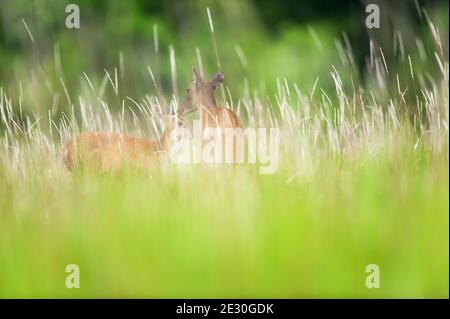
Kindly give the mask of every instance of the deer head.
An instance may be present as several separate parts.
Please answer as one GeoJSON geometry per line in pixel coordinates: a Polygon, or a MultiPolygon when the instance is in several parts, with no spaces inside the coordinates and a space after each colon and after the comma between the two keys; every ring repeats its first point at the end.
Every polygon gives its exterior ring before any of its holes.
{"type": "Polygon", "coordinates": [[[214,91],[224,80],[224,74],[221,72],[215,73],[210,81],[206,81],[201,75],[195,67],[193,67],[193,80],[189,86],[186,91],[186,95],[184,99],[179,108],[178,113],[181,114],[197,110],[200,107],[217,107],[217,105],[214,96],[214,91]]]}
{"type": "Polygon", "coordinates": [[[170,113],[162,116],[162,120],[164,128],[163,134],[162,134],[160,142],[163,149],[169,148],[172,142],[174,142],[171,138],[173,132],[181,129],[185,129],[191,132],[191,127],[188,120],[185,119],[179,112],[175,112],[171,111],[170,113]]]}

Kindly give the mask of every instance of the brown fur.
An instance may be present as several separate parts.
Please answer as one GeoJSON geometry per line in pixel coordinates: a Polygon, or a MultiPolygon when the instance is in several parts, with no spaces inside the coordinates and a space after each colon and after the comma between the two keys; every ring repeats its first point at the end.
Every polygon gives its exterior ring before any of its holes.
{"type": "Polygon", "coordinates": [[[203,78],[195,68],[193,68],[193,75],[194,79],[187,90],[185,98],[180,107],[181,113],[198,109],[202,128],[237,128],[241,126],[238,116],[231,110],[217,105],[214,95],[214,90],[223,82],[224,78],[223,73],[219,72],[214,75],[210,81],[205,81],[203,78]]]}
{"type": "Polygon", "coordinates": [[[178,116],[166,119],[166,126],[161,140],[148,140],[110,132],[89,132],[78,135],[72,140],[66,143],[63,148],[63,159],[68,169],[72,170],[82,165],[101,172],[111,171],[115,172],[126,166],[139,168],[160,165],[161,155],[170,147],[170,134],[172,130],[185,124],[184,119],[178,116]]]}
{"type": "MultiPolygon", "coordinates": [[[[214,94],[215,89],[222,84],[224,77],[223,73],[219,72],[214,75],[210,81],[206,81],[194,67],[193,70],[193,76],[194,78],[186,92],[186,96],[180,106],[180,112],[187,112],[198,109],[201,127],[203,133],[209,129],[221,129],[223,135],[226,128],[242,128],[241,124],[237,115],[230,109],[218,106],[215,99],[214,94]]],[[[236,154],[236,144],[234,140],[232,147],[233,147],[233,153],[236,154]]],[[[225,147],[225,138],[223,141],[223,147],[225,147]]],[[[237,157],[234,154],[234,159],[237,157]]]]}

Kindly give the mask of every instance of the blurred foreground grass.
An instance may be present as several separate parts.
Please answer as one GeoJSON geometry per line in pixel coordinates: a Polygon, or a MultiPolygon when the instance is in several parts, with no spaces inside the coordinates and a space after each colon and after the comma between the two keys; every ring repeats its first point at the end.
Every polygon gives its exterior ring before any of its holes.
{"type": "Polygon", "coordinates": [[[361,162],[324,165],[307,176],[293,178],[283,169],[274,175],[258,175],[248,167],[240,167],[236,170],[216,170],[197,167],[181,173],[158,174],[151,178],[126,175],[117,178],[80,175],[71,176],[66,172],[50,180],[45,178],[45,168],[19,183],[2,182],[0,204],[0,296],[5,297],[345,297],[448,297],[448,163],[444,159],[427,162],[426,154],[403,152],[394,157],[386,150],[380,155],[361,162]],[[365,266],[374,263],[381,267],[381,289],[365,288],[365,266]],[[65,266],[73,263],[80,265],[81,289],[65,288],[65,266]]]}

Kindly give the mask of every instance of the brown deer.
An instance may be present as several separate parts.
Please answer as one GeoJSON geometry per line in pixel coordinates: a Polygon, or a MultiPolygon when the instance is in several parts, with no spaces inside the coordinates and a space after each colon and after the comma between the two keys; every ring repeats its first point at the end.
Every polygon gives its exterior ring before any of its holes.
{"type": "Polygon", "coordinates": [[[227,163],[237,162],[237,151],[239,150],[237,140],[238,137],[242,137],[241,126],[238,116],[231,110],[227,108],[218,106],[215,99],[214,94],[215,89],[219,87],[224,82],[224,75],[221,71],[213,75],[212,79],[208,81],[204,79],[194,66],[193,69],[193,80],[186,91],[186,95],[179,108],[179,112],[185,113],[197,110],[199,113],[200,127],[202,135],[208,135],[208,133],[217,133],[221,135],[221,140],[222,150],[226,151],[225,160],[227,163]],[[226,136],[231,130],[233,135],[226,136]]]}
{"type": "Polygon", "coordinates": [[[164,115],[165,128],[162,137],[158,140],[151,140],[136,138],[118,133],[106,132],[89,132],[78,135],[72,140],[66,143],[63,148],[63,160],[70,171],[79,166],[87,167],[96,171],[117,173],[121,168],[128,167],[141,168],[158,166],[161,161],[161,157],[163,153],[169,150],[171,143],[171,133],[178,128],[189,128],[187,121],[179,114],[164,115]]]}
{"type": "Polygon", "coordinates": [[[210,81],[206,81],[197,70],[194,66],[193,69],[193,80],[186,91],[186,95],[177,112],[183,113],[192,111],[198,109],[200,121],[203,129],[210,128],[239,128],[241,125],[238,116],[231,110],[217,105],[214,95],[214,90],[222,84],[224,80],[224,74],[221,72],[215,73],[210,81]]]}

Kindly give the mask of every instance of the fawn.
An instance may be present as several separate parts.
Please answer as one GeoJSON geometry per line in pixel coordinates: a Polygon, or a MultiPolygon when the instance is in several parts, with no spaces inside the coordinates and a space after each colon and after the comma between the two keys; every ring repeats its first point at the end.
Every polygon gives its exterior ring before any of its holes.
{"type": "Polygon", "coordinates": [[[141,168],[151,166],[157,166],[161,161],[161,155],[169,149],[171,144],[171,134],[176,128],[188,128],[186,120],[179,114],[164,115],[165,128],[162,137],[158,140],[148,140],[110,132],[89,132],[78,135],[72,140],[66,143],[63,148],[63,160],[69,170],[79,166],[86,166],[97,171],[104,172],[117,172],[122,168],[128,166],[141,168]]]}

